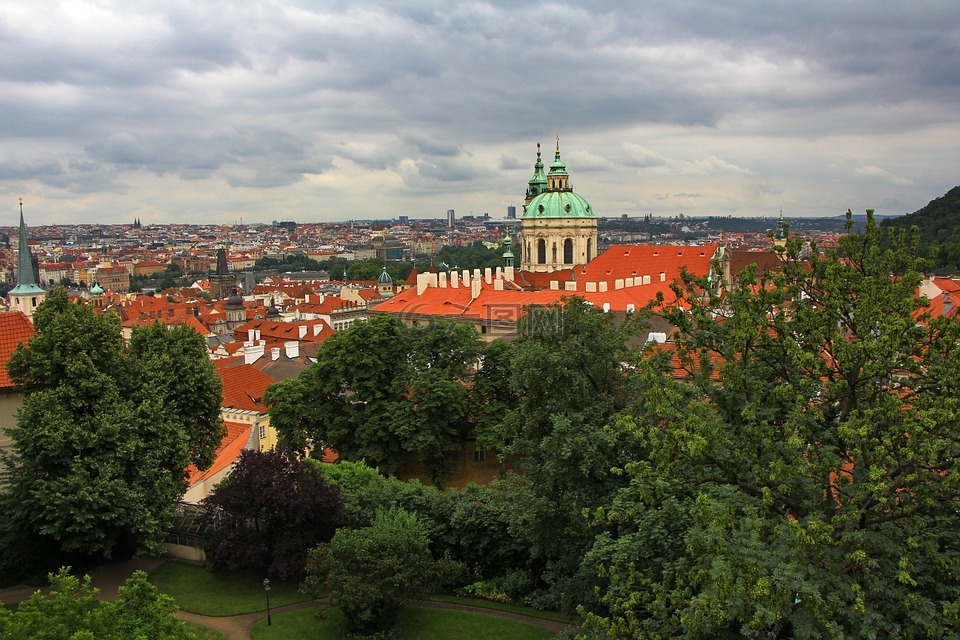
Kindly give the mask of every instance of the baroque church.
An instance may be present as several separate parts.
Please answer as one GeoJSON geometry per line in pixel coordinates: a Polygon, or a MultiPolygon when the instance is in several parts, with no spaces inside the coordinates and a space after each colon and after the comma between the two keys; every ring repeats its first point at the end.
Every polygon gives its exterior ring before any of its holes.
{"type": "Polygon", "coordinates": [[[597,219],[591,207],[583,197],[573,191],[565,164],[561,159],[558,136],[554,161],[545,175],[539,143],[537,147],[537,157],[533,175],[528,184],[521,223],[521,269],[526,272],[545,273],[586,265],[597,255],[597,219]]]}

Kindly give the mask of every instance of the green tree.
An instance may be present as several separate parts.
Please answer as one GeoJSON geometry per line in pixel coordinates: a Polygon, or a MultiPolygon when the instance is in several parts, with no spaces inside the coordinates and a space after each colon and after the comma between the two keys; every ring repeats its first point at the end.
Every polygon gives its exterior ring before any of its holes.
{"type": "Polygon", "coordinates": [[[482,366],[475,374],[470,392],[468,413],[479,445],[503,452],[510,437],[509,425],[515,423],[514,414],[519,406],[520,395],[512,380],[512,368],[513,348],[511,344],[501,340],[497,340],[484,347],[482,354],[482,366]]]}
{"type": "Polygon", "coordinates": [[[56,562],[62,553],[84,558],[113,556],[158,549],[176,503],[185,489],[185,469],[191,462],[203,467],[211,462],[221,429],[219,415],[220,383],[203,349],[201,336],[183,329],[168,333],[160,325],[134,332],[129,350],[123,342],[117,315],[96,313],[90,306],[71,303],[64,290],[56,289],[33,315],[36,333],[27,346],[19,345],[8,365],[8,373],[24,392],[17,427],[10,432],[14,444],[0,501],[5,517],[2,526],[7,544],[17,544],[23,554],[32,549],[41,563],[56,562]]]}
{"type": "Polygon", "coordinates": [[[916,257],[917,241],[901,234],[881,249],[883,239],[870,215],[863,235],[846,235],[837,250],[801,261],[799,240],[788,242],[781,273],[759,282],[750,270],[723,300],[710,292],[709,283],[688,279],[676,290],[683,306],[668,313],[676,328],[676,353],[662,352],[638,365],[646,383],[636,411],[622,415],[619,424],[645,442],[648,454],[627,467],[632,483],[597,516],[622,535],[609,537],[607,613],[593,615],[591,623],[614,637],[675,638],[752,637],[824,638],[953,637],[960,633],[960,521],[958,517],[960,433],[956,417],[960,405],[960,327],[954,319],[925,315],[926,300],[916,294],[925,262],[916,257]],[[643,527],[660,527],[675,541],[659,561],[635,554],[643,527]]]}
{"type": "Polygon", "coordinates": [[[0,607],[0,637],[11,640],[127,640],[134,638],[141,640],[190,640],[196,637],[186,628],[185,623],[173,617],[178,608],[172,598],[159,592],[148,580],[145,572],[137,571],[119,588],[117,602],[108,602],[97,599],[98,590],[91,587],[89,575],[81,581],[64,568],[57,573],[49,575],[51,586],[48,596],[38,591],[14,610],[0,607]]]}
{"type": "Polygon", "coordinates": [[[623,365],[631,359],[626,342],[636,321],[630,316],[618,325],[611,316],[577,298],[568,298],[563,305],[526,309],[521,326],[521,335],[514,347],[512,382],[520,397],[518,409],[512,414],[512,430],[508,433],[507,451],[518,457],[523,476],[514,480],[515,500],[514,530],[528,538],[532,556],[542,565],[553,589],[564,594],[566,608],[590,598],[594,588],[594,575],[578,576],[581,560],[595,535],[583,515],[583,509],[605,503],[627,480],[610,472],[611,468],[622,465],[638,456],[639,447],[633,435],[614,430],[615,415],[627,405],[634,380],[631,370],[623,365]]]}
{"type": "Polygon", "coordinates": [[[296,451],[304,451],[309,443],[332,447],[344,459],[354,461],[364,460],[389,474],[395,474],[407,458],[421,461],[436,482],[441,485],[451,454],[460,448],[470,429],[465,413],[467,388],[480,347],[480,338],[470,327],[449,322],[436,322],[424,327],[408,329],[394,316],[378,315],[326,340],[314,364],[294,379],[285,380],[269,388],[264,401],[271,405],[271,422],[277,429],[282,443],[296,451]]]}
{"type": "Polygon", "coordinates": [[[209,514],[208,520],[215,525],[205,545],[207,557],[214,565],[231,569],[254,569],[272,577],[283,579],[302,578],[308,550],[321,542],[328,542],[336,529],[340,507],[339,491],[326,483],[310,462],[295,460],[277,451],[244,451],[232,472],[203,503],[209,514]]]}
{"type": "Polygon", "coordinates": [[[408,601],[424,593],[429,585],[434,562],[429,550],[429,540],[425,528],[415,516],[398,508],[379,512],[372,526],[358,529],[339,529],[329,545],[322,545],[311,551],[308,562],[308,575],[301,589],[309,598],[329,594],[330,604],[342,610],[353,630],[366,634],[388,630],[394,625],[400,608],[408,601]]]}
{"type": "Polygon", "coordinates": [[[156,322],[151,325],[136,328],[132,333],[128,349],[128,360],[133,367],[132,380],[136,387],[137,401],[141,406],[151,403],[157,411],[154,415],[158,420],[162,417],[170,419],[169,432],[189,445],[189,460],[203,470],[212,464],[224,433],[221,417],[222,383],[207,355],[207,347],[203,336],[185,324],[172,327],[156,322]]]}

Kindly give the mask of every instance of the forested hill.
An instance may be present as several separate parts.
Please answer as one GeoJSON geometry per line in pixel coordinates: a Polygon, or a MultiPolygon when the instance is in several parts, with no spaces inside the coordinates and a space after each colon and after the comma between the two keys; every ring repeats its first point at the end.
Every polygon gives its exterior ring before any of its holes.
{"type": "Polygon", "coordinates": [[[881,223],[881,227],[896,228],[908,228],[915,226],[919,227],[922,242],[926,245],[939,247],[939,254],[936,262],[938,267],[946,267],[960,270],[960,186],[957,186],[917,211],[901,217],[886,219],[881,223]]]}

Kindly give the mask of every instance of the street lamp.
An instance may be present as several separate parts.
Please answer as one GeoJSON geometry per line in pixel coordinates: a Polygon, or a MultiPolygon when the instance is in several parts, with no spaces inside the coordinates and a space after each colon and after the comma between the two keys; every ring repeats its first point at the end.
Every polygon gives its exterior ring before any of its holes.
{"type": "Polygon", "coordinates": [[[270,589],[270,582],[268,578],[263,579],[263,586],[265,591],[266,597],[267,608],[268,618],[268,626],[272,626],[271,614],[270,605],[269,595],[270,589]]]}

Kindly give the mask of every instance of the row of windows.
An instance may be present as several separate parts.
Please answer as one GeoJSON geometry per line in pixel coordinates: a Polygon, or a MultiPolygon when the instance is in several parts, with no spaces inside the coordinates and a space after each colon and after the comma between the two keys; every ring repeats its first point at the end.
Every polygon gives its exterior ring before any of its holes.
{"type": "MultiPolygon", "coordinates": [[[[563,264],[574,264],[574,244],[572,239],[568,238],[563,241],[563,264]]],[[[547,255],[546,240],[540,238],[537,242],[536,260],[537,264],[547,264],[547,255]]],[[[589,262],[593,256],[592,238],[587,239],[586,261],[589,262]]],[[[556,243],[552,243],[552,263],[556,264],[557,260],[558,248],[556,243]]],[[[527,249],[529,256],[530,246],[528,242],[527,249]]]]}

